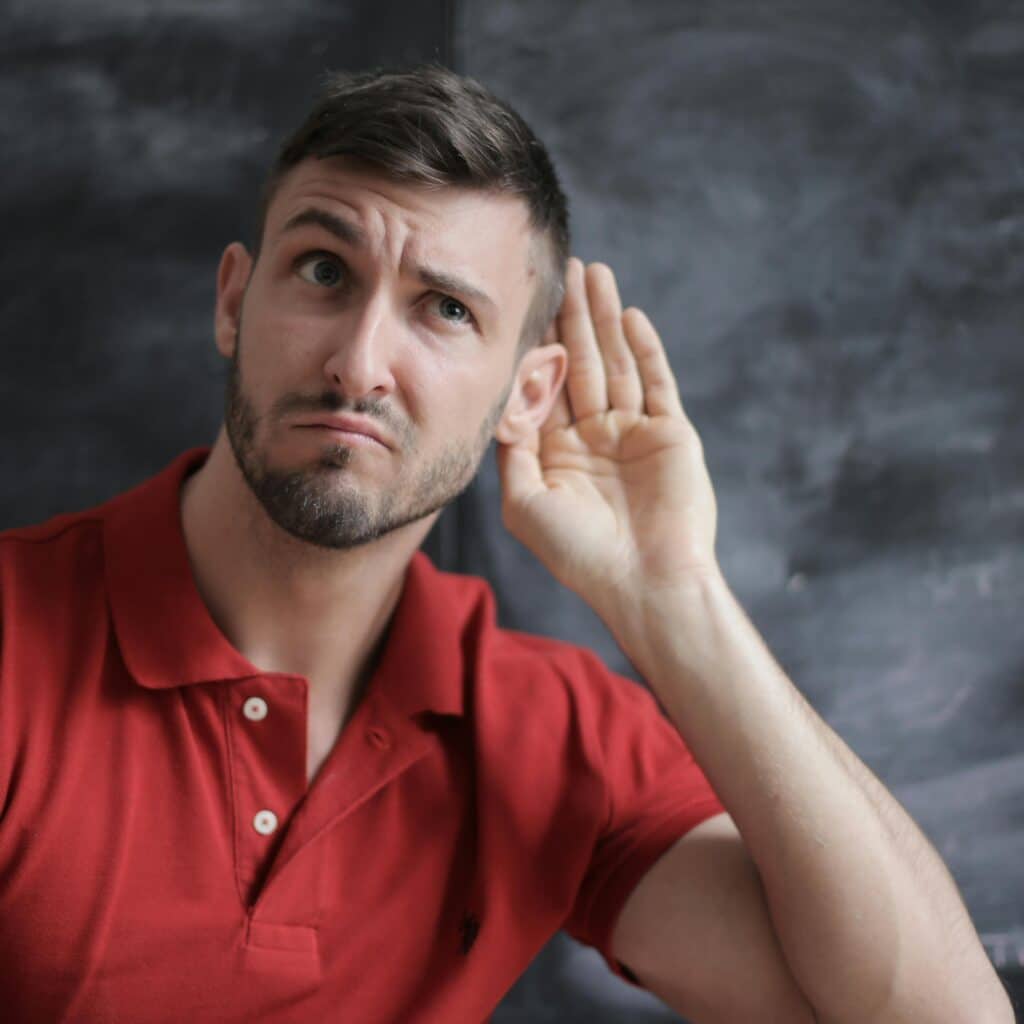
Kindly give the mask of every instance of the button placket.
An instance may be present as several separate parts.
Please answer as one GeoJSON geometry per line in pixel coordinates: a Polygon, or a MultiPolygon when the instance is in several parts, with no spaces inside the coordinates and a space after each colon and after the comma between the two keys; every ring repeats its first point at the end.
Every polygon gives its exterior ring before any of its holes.
{"type": "MultiPolygon", "coordinates": [[[[272,836],[278,828],[278,815],[265,808],[253,817],[253,827],[262,836],[272,836]]],[[[261,697],[249,697],[242,707],[242,714],[252,722],[262,722],[267,713],[266,701],[261,697]]]]}
{"type": "MultiPolygon", "coordinates": [[[[272,835],[277,829],[279,822],[276,814],[268,809],[262,809],[253,817],[253,827],[258,834],[265,836],[272,835]]],[[[262,697],[252,696],[245,700],[242,710],[245,717],[252,722],[258,722],[264,720],[268,713],[268,705],[262,697]]]]}
{"type": "Polygon", "coordinates": [[[259,896],[259,887],[270,871],[290,816],[305,793],[306,697],[305,680],[271,675],[238,682],[234,688],[230,703],[229,728],[232,735],[232,783],[236,812],[236,870],[243,900],[249,904],[259,896]]]}

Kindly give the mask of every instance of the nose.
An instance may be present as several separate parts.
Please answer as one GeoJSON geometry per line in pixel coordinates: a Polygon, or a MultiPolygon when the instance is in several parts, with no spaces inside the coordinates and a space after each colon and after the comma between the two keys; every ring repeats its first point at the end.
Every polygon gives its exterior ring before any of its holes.
{"type": "Polygon", "coordinates": [[[380,294],[361,304],[353,304],[340,319],[332,325],[330,352],[323,365],[323,373],[331,389],[339,391],[351,400],[388,395],[395,390],[395,381],[391,370],[395,341],[398,335],[397,325],[392,322],[385,295],[380,294]]]}

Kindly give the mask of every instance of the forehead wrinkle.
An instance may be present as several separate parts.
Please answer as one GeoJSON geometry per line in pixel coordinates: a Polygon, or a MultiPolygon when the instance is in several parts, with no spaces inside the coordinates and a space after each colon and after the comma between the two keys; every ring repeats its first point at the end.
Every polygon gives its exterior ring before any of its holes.
{"type": "Polygon", "coordinates": [[[401,262],[404,252],[411,242],[415,242],[414,235],[429,230],[432,210],[409,208],[387,193],[363,181],[339,181],[336,173],[322,171],[299,185],[288,203],[289,210],[302,207],[322,210],[330,216],[345,222],[354,229],[345,240],[354,246],[372,250],[383,249],[396,265],[401,262]],[[353,191],[369,193],[375,198],[370,200],[360,196],[342,195],[353,191]],[[339,206],[350,212],[350,216],[340,216],[335,210],[339,206]],[[378,206],[382,201],[386,208],[378,206]]]}
{"type": "Polygon", "coordinates": [[[335,195],[303,189],[288,208],[301,207],[286,223],[286,227],[295,220],[309,214],[308,222],[316,224],[318,216],[322,226],[329,230],[331,221],[340,222],[340,235],[353,246],[370,249],[377,248],[377,235],[382,243],[386,243],[389,233],[395,237],[395,247],[401,242],[403,247],[417,226],[403,223],[403,213],[388,214],[378,209],[361,210],[358,205],[335,195]],[[343,216],[331,209],[339,206],[351,211],[352,216],[343,216]],[[380,230],[375,232],[373,220],[380,221],[380,230]],[[388,221],[396,222],[396,226],[389,231],[388,221]]]}
{"type": "MultiPolygon", "coordinates": [[[[409,246],[415,242],[414,229],[405,231],[401,254],[398,258],[399,266],[412,272],[422,283],[437,290],[454,292],[483,305],[493,311],[497,309],[497,303],[482,289],[453,271],[419,262],[408,255],[409,246]]],[[[304,208],[290,217],[280,231],[281,235],[304,226],[317,226],[327,231],[353,247],[371,249],[368,235],[358,224],[313,204],[304,208]]],[[[396,248],[400,241],[396,238],[396,248]]]]}
{"type": "MultiPolygon", "coordinates": [[[[433,190],[419,194],[413,187],[397,198],[388,191],[389,182],[378,188],[373,178],[360,173],[353,174],[341,163],[342,179],[332,167],[339,158],[329,158],[323,166],[300,165],[291,172],[295,175],[281,190],[286,215],[294,217],[305,205],[336,212],[340,206],[352,213],[343,219],[354,226],[359,223],[368,251],[385,249],[402,271],[410,267],[413,275],[437,290],[460,293],[467,301],[471,298],[494,316],[505,305],[485,293],[483,282],[474,282],[468,267],[463,275],[459,266],[429,267],[429,242],[444,238],[445,210],[432,205],[433,190]],[[435,269],[441,273],[435,277],[428,273],[435,269]],[[459,287],[438,287],[458,283],[459,287]],[[424,258],[413,260],[413,254],[424,258]]],[[[518,197],[485,192],[483,198],[498,200],[498,205],[513,204],[519,228],[528,236],[526,257],[518,267],[505,269],[503,275],[530,289],[544,265],[544,258],[537,250],[538,239],[529,219],[529,211],[518,197]]]]}

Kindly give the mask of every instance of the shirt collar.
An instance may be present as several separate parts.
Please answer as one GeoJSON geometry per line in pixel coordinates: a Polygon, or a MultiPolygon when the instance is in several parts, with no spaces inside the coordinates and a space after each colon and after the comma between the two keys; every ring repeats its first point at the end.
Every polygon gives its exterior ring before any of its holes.
{"type": "MultiPolygon", "coordinates": [[[[196,587],[183,534],[180,510],[180,490],[185,477],[203,464],[210,449],[196,447],[181,454],[160,473],[102,506],[106,581],[116,635],[126,668],[140,685],[152,689],[273,675],[259,670],[233,647],[212,619],[196,587]]],[[[369,687],[400,713],[411,715],[424,711],[460,715],[464,712],[465,641],[469,632],[475,636],[494,622],[493,596],[483,581],[438,571],[423,552],[414,553],[369,687]]]]}

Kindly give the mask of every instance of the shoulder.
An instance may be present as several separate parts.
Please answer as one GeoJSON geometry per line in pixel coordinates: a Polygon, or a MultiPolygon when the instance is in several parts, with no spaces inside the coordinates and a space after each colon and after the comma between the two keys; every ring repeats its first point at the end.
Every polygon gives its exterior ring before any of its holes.
{"type": "Polygon", "coordinates": [[[619,699],[632,700],[636,691],[643,691],[640,685],[612,670],[595,651],[583,644],[512,629],[498,627],[494,633],[490,655],[491,664],[499,670],[526,673],[527,678],[537,674],[555,682],[568,693],[579,707],[590,707],[619,699]]]}
{"type": "Polygon", "coordinates": [[[6,752],[16,749],[30,732],[41,733],[57,719],[70,681],[76,678],[84,655],[96,634],[105,636],[106,606],[103,578],[103,555],[101,522],[86,514],[64,514],[41,524],[0,532],[0,698],[4,711],[0,745],[6,752]]]}
{"type": "Polygon", "coordinates": [[[597,653],[583,643],[503,626],[495,592],[487,579],[476,575],[440,570],[424,559],[420,566],[435,600],[445,605],[445,616],[457,618],[465,652],[471,656],[479,680],[493,682],[513,691],[533,683],[542,682],[576,694],[579,700],[589,702],[624,701],[628,703],[642,702],[649,696],[644,687],[609,667],[597,653]]]}
{"type": "Polygon", "coordinates": [[[518,745],[535,739],[545,745],[569,745],[589,765],[598,769],[604,763],[609,742],[627,734],[636,736],[664,724],[657,703],[645,686],[610,667],[598,653],[583,643],[501,626],[493,593],[485,580],[464,577],[454,585],[464,599],[474,627],[463,631],[463,657],[466,662],[478,727],[505,743],[514,732],[518,745]]]}
{"type": "Polygon", "coordinates": [[[105,607],[104,559],[102,521],[89,513],[63,514],[40,524],[0,532],[0,675],[6,680],[13,673],[25,676],[23,657],[31,651],[35,660],[50,656],[87,623],[93,623],[105,607]]]}
{"type": "Polygon", "coordinates": [[[540,673],[558,679],[567,685],[578,685],[584,678],[610,682],[615,675],[592,650],[581,644],[537,633],[532,633],[502,625],[500,611],[494,591],[488,580],[476,575],[439,570],[431,565],[429,569],[433,594],[446,605],[446,615],[457,618],[464,643],[478,655],[477,669],[516,675],[523,672],[540,673]]]}
{"type": "Polygon", "coordinates": [[[87,512],[70,513],[59,515],[39,524],[0,531],[0,585],[6,587],[40,578],[54,578],[72,570],[80,568],[82,559],[92,560],[98,557],[101,549],[102,519],[91,510],[87,512]]]}
{"type": "Polygon", "coordinates": [[[93,506],[56,515],[40,523],[0,531],[0,568],[10,571],[25,568],[41,571],[47,566],[54,568],[72,563],[78,558],[101,553],[107,528],[115,518],[138,521],[147,519],[147,510],[139,508],[139,497],[153,488],[150,480],[120,492],[93,506]]]}

